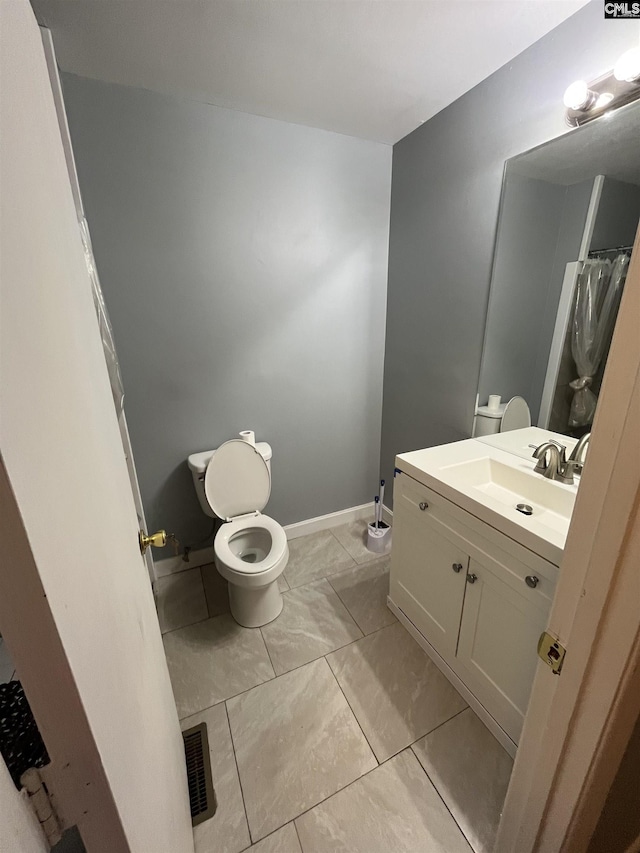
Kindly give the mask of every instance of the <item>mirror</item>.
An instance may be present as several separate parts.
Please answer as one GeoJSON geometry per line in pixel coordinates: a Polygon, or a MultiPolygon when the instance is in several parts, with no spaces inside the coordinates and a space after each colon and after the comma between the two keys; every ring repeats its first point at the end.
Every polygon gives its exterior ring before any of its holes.
{"type": "Polygon", "coordinates": [[[478,405],[485,406],[490,395],[500,395],[503,402],[519,394],[529,404],[532,424],[557,432],[578,436],[590,430],[640,214],[640,103],[632,104],[506,162],[478,392],[478,405]]]}

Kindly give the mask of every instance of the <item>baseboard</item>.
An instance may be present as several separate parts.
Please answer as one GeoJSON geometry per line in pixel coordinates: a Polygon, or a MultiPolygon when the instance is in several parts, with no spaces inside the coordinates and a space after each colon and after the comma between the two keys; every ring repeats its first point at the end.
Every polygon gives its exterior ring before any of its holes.
{"type": "MultiPolygon", "coordinates": [[[[373,521],[374,513],[374,502],[364,504],[283,526],[288,540],[290,540],[334,527],[350,523],[354,521],[367,519],[373,521]]],[[[205,548],[191,551],[188,561],[184,561],[181,555],[168,557],[154,561],[156,579],[214,562],[213,547],[209,546],[205,548]]],[[[393,512],[383,505],[382,520],[392,525],[393,512]]]]}
{"type": "Polygon", "coordinates": [[[365,504],[305,520],[284,526],[287,537],[290,540],[334,527],[350,523],[354,521],[368,518],[373,520],[373,502],[365,504]]]}
{"type": "Polygon", "coordinates": [[[436,651],[401,609],[393,602],[391,598],[387,596],[387,604],[389,608],[430,658],[461,695],[511,757],[515,758],[517,746],[473,694],[459,677],[436,651]]]}
{"type": "Polygon", "coordinates": [[[173,556],[154,561],[155,577],[159,578],[190,569],[213,563],[214,557],[213,546],[207,547],[189,552],[189,560],[185,561],[181,555],[173,556]]]}

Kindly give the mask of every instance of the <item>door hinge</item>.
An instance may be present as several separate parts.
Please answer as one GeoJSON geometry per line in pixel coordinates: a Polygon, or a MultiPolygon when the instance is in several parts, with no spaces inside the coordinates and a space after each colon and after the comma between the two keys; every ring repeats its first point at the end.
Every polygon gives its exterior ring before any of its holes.
{"type": "Polygon", "coordinates": [[[27,792],[30,804],[36,815],[46,837],[50,848],[59,842],[62,837],[62,832],[59,819],[54,808],[49,791],[38,769],[30,768],[21,775],[20,782],[27,792]]]}
{"type": "Polygon", "coordinates": [[[539,658],[546,663],[551,669],[554,674],[560,674],[566,653],[566,648],[559,643],[558,639],[546,632],[543,632],[540,637],[537,649],[539,658]]]}

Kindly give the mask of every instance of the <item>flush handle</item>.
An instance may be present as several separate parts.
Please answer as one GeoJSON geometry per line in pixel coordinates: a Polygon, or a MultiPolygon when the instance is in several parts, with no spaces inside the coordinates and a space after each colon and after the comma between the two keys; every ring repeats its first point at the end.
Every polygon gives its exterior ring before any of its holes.
{"type": "Polygon", "coordinates": [[[529,575],[530,576],[526,576],[525,581],[527,585],[531,588],[536,588],[539,582],[539,578],[537,576],[529,575]]]}
{"type": "Polygon", "coordinates": [[[424,501],[419,503],[419,507],[421,511],[425,511],[427,510],[429,505],[428,504],[428,503],[424,501]]]}
{"type": "Polygon", "coordinates": [[[468,583],[472,584],[476,582],[478,578],[476,577],[478,576],[474,573],[468,573],[466,579],[468,583]]]}
{"type": "Polygon", "coordinates": [[[458,573],[462,571],[463,567],[464,566],[460,563],[452,563],[452,568],[455,573],[458,573]]]}

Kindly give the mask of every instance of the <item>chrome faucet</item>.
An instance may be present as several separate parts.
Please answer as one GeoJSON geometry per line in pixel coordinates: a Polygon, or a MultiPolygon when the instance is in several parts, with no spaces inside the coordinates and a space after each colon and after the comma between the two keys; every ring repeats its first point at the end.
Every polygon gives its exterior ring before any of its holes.
{"type": "Polygon", "coordinates": [[[568,461],[576,463],[576,469],[581,471],[584,464],[584,454],[587,444],[590,440],[591,433],[585,433],[579,440],[573,449],[568,461]]]}
{"type": "Polygon", "coordinates": [[[572,451],[567,461],[566,454],[566,447],[550,439],[537,447],[529,445],[535,447],[533,457],[539,460],[533,472],[541,474],[546,478],[570,485],[574,483],[574,473],[581,473],[584,463],[583,458],[585,448],[590,438],[590,433],[583,435],[572,451]]]}
{"type": "Polygon", "coordinates": [[[560,449],[558,444],[552,441],[548,441],[535,448],[533,455],[538,461],[534,471],[549,479],[553,480],[558,479],[558,475],[562,465],[565,464],[565,453],[564,448],[560,449]]]}

